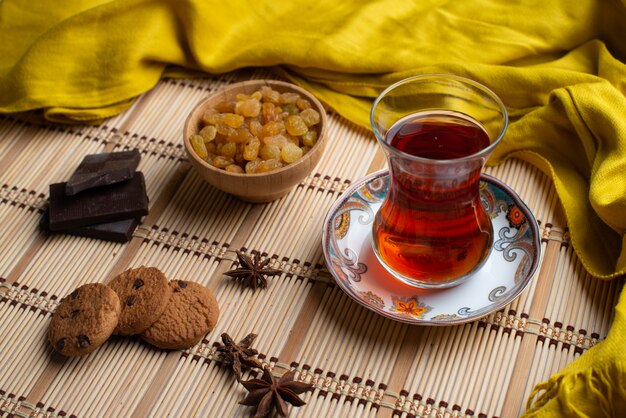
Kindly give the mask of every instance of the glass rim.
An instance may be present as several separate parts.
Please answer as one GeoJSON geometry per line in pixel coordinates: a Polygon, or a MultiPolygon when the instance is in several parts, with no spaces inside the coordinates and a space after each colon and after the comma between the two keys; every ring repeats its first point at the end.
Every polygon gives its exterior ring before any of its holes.
{"type": "Polygon", "coordinates": [[[370,124],[377,140],[383,148],[389,151],[418,162],[422,162],[432,164],[445,164],[456,163],[475,159],[484,155],[488,155],[503,138],[508,127],[508,113],[504,104],[500,98],[490,89],[486,86],[469,78],[452,74],[437,73],[431,74],[424,74],[413,76],[397,81],[386,88],[377,96],[372,105],[370,112],[370,124]],[[450,159],[435,159],[417,156],[410,154],[391,146],[381,134],[374,123],[374,113],[377,106],[384,97],[391,91],[402,85],[406,84],[414,80],[429,79],[429,78],[452,79],[471,85],[488,94],[495,102],[499,107],[503,116],[503,125],[496,139],[488,146],[475,153],[463,157],[450,159]]]}

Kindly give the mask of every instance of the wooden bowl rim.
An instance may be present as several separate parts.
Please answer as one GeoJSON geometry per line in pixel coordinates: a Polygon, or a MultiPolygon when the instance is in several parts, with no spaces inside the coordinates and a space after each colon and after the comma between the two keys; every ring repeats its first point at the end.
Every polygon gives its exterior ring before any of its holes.
{"type": "Polygon", "coordinates": [[[322,146],[326,139],[327,117],[325,109],[321,102],[310,92],[294,84],[277,80],[265,79],[249,80],[227,85],[212,93],[198,102],[191,110],[186,118],[183,129],[184,143],[188,155],[203,166],[216,173],[234,177],[235,178],[258,178],[273,175],[277,175],[296,168],[300,165],[313,158],[317,149],[322,146]],[[304,96],[314,104],[321,117],[320,123],[321,125],[317,142],[314,145],[308,152],[295,162],[275,170],[264,173],[233,173],[213,166],[199,157],[197,155],[191,146],[190,139],[186,134],[188,127],[191,122],[191,118],[198,108],[219,95],[223,95],[239,88],[249,86],[256,86],[261,87],[265,85],[271,87],[280,86],[294,91],[304,96]]]}

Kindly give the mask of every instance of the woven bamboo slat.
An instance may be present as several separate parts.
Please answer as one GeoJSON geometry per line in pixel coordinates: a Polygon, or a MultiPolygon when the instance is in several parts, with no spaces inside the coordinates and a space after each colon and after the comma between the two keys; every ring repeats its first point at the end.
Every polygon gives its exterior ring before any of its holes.
{"type": "Polygon", "coordinates": [[[276,77],[270,69],[252,69],[199,79],[167,79],[141,97],[127,111],[98,126],[71,127],[37,123],[20,117],[0,117],[0,321],[0,416],[153,417],[169,416],[245,417],[251,409],[237,404],[247,393],[216,354],[215,345],[224,331],[237,340],[252,332],[259,335],[254,345],[261,359],[278,374],[295,367],[298,378],[313,384],[313,390],[303,396],[308,405],[291,411],[290,416],[307,417],[515,417],[522,413],[533,386],[561,369],[606,336],[623,281],[601,282],[587,275],[570,246],[566,224],[551,180],[538,169],[520,160],[510,160],[485,172],[503,180],[526,202],[540,223],[543,253],[540,271],[520,297],[499,311],[468,324],[438,328],[412,326],[387,319],[360,306],[340,290],[325,267],[321,247],[322,224],[329,208],[348,186],[366,174],[385,167],[384,157],[370,133],[329,111],[329,143],[322,162],[285,198],[266,204],[248,204],[211,188],[191,169],[182,146],[182,125],[187,113],[199,100],[222,86],[245,79],[276,77]],[[59,300],[83,282],[106,282],[124,269],[142,265],[158,266],[168,277],[198,281],[215,291],[222,312],[216,329],[190,350],[166,352],[152,348],[139,339],[114,337],[87,358],[65,359],[55,356],[45,340],[49,319],[59,300]],[[37,225],[52,182],[66,180],[85,154],[135,148],[143,154],[139,168],[146,178],[151,210],[127,245],[40,232],[37,225]],[[223,274],[236,264],[236,250],[260,254],[283,273],[269,279],[267,289],[253,292],[223,274]]]}

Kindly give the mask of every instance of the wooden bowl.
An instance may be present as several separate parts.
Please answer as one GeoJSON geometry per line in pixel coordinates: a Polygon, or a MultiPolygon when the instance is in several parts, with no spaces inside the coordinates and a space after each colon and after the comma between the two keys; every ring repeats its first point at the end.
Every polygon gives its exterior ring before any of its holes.
{"type": "Polygon", "coordinates": [[[191,163],[205,181],[220,190],[234,195],[243,200],[251,202],[269,202],[280,198],[287,194],[310,173],[320,160],[326,143],[327,120],[326,113],[321,103],[309,92],[295,85],[285,82],[270,80],[252,80],[229,85],[198,103],[186,119],[183,136],[184,145],[191,163]],[[206,110],[225,100],[233,100],[238,93],[251,94],[266,85],[280,92],[294,92],[310,102],[313,108],[318,111],[321,117],[320,123],[315,125],[318,130],[318,139],[315,145],[297,161],[279,169],[267,173],[251,174],[245,174],[233,173],[214,167],[199,157],[194,151],[190,142],[190,137],[201,129],[201,117],[206,110]]]}

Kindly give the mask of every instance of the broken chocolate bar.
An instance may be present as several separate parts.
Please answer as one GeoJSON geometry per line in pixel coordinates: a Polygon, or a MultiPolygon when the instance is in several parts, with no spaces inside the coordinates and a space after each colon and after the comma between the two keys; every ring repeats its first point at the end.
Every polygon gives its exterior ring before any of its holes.
{"type": "MultiPolygon", "coordinates": [[[[134,231],[139,223],[139,219],[132,218],[113,222],[111,222],[91,225],[58,231],[57,232],[77,236],[92,238],[116,242],[128,242],[132,237],[134,231]]],[[[49,213],[47,209],[42,215],[40,222],[40,227],[44,230],[50,232],[49,223],[49,213]]]]}
{"type": "Polygon", "coordinates": [[[140,217],[148,214],[148,198],[146,192],[144,175],[140,172],[135,172],[130,180],[103,187],[88,189],[77,195],[71,196],[65,196],[65,183],[50,184],[49,209],[49,223],[51,231],[57,231],[76,228],[94,224],[112,222],[127,219],[140,217]]]}
{"type": "Polygon", "coordinates": [[[139,151],[135,149],[130,151],[86,155],[66,184],[65,189],[65,194],[71,196],[87,189],[109,185],[128,180],[132,178],[141,158],[139,151]]]}

